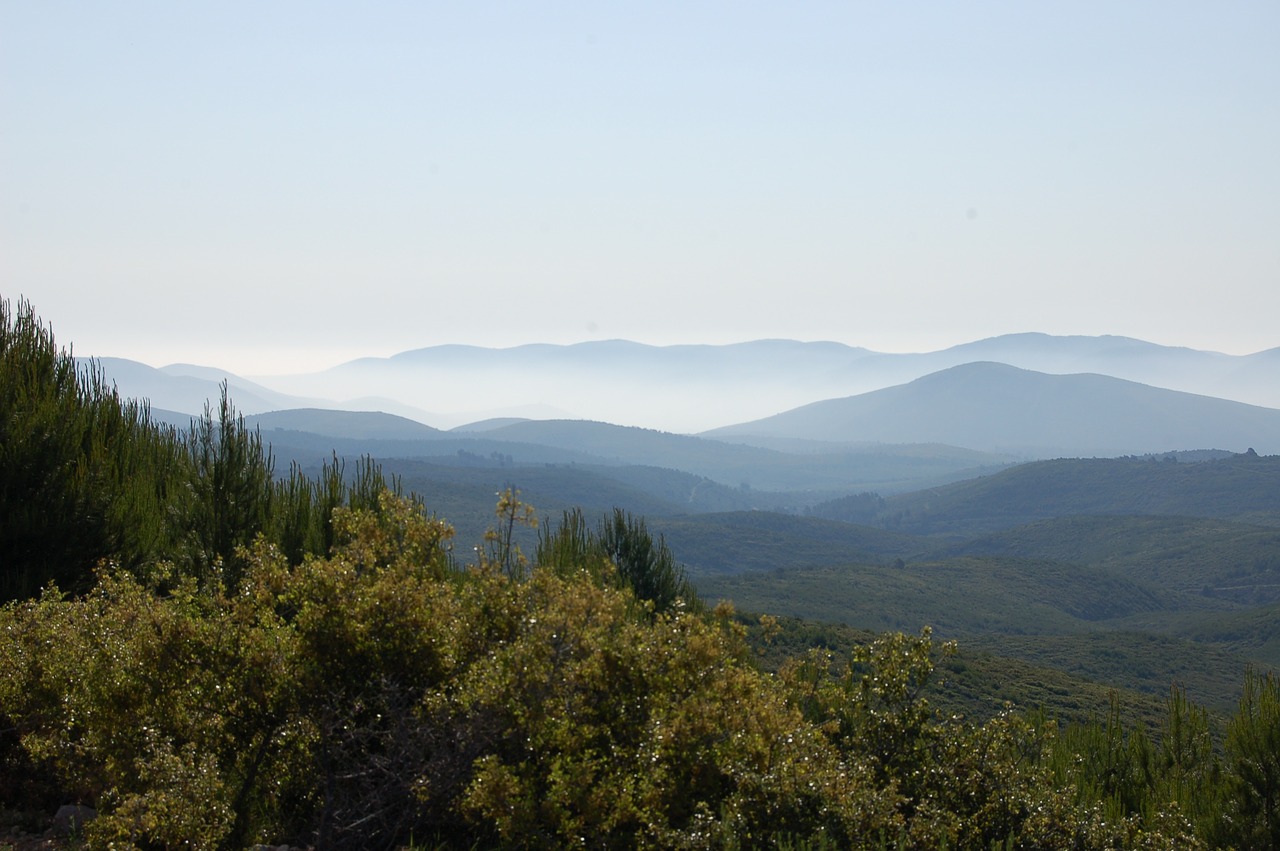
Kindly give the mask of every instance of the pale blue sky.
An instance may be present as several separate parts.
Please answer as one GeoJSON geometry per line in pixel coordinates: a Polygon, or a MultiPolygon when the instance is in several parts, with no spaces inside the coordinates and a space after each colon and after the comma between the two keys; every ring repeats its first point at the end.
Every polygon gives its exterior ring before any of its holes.
{"type": "Polygon", "coordinates": [[[447,342],[499,345],[624,337],[650,343],[727,342],[764,337],[828,339],[889,351],[926,350],[1006,332],[1109,333],[1243,354],[1280,344],[1280,2],[941,3],[77,3],[0,1],[0,295],[25,295],[78,354],[217,364],[249,375],[286,371],[447,342]]]}

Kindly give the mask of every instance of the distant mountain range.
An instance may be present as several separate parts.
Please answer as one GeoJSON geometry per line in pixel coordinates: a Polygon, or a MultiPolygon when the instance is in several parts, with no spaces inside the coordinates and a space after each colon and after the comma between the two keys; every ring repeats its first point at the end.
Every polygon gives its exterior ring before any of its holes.
{"type": "Polygon", "coordinates": [[[1280,409],[1280,348],[1239,356],[1157,345],[1132,338],[1014,334],[982,340],[930,353],[888,354],[836,343],[764,340],[731,345],[650,346],[626,341],[605,341],[566,345],[531,345],[500,349],[439,345],[389,357],[360,359],[317,373],[247,379],[206,367],[175,365],[157,369],[115,358],[99,362],[125,395],[148,398],[156,408],[198,414],[205,398],[217,398],[219,381],[227,380],[238,409],[250,414],[289,408],[331,408],[387,411],[443,429],[490,419],[585,419],[689,434],[762,418],[815,402],[857,395],[906,383],[949,368],[976,362],[993,362],[1052,375],[1091,373],[1169,389],[1280,409]]]}
{"type": "MultiPolygon", "coordinates": [[[[758,455],[763,448],[792,455],[846,453],[850,446],[925,444],[948,446],[995,456],[959,462],[976,467],[1009,460],[1071,456],[1107,456],[1200,449],[1280,453],[1280,410],[1185,390],[1210,384],[1258,400],[1280,397],[1280,349],[1242,357],[1160,346],[1119,337],[1055,337],[1027,334],[994,338],[929,354],[887,355],[832,343],[765,341],[728,346],[653,347],[620,341],[501,349],[446,346],[351,362],[322,373],[252,381],[215,369],[180,364],[157,369],[118,358],[97,363],[124,395],[145,398],[171,422],[199,413],[225,384],[236,406],[266,431],[304,432],[347,441],[415,442],[467,438],[550,447],[612,463],[641,464],[687,470],[732,483],[748,481],[789,489],[798,481],[758,455]],[[706,441],[636,426],[641,422],[711,422],[706,441]],[[757,454],[734,453],[724,443],[753,443],[757,454]],[[586,410],[591,421],[573,423],[561,410],[586,410]],[[339,408],[392,415],[339,416],[339,408]],[[422,405],[433,404],[452,413],[430,414],[422,405]],[[1153,375],[1175,388],[1152,386],[1153,375]],[[484,416],[466,417],[467,406],[484,416]]],[[[408,456],[417,453],[403,445],[381,449],[408,456]]],[[[813,464],[802,464],[804,477],[816,482],[813,464]]],[[[885,483],[899,479],[891,472],[875,479],[885,483]]]]}

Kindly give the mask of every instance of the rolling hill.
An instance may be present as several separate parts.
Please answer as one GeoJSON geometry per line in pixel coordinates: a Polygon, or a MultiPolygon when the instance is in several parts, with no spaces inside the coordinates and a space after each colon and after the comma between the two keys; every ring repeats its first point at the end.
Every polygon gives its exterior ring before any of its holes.
{"type": "MultiPolygon", "coordinates": [[[[882,508],[872,508],[874,516],[856,518],[860,521],[917,534],[973,537],[1036,521],[1071,515],[1155,515],[1220,518],[1267,526],[1280,526],[1280,456],[1241,455],[1197,463],[1182,463],[1145,458],[1087,459],[1058,459],[1019,465],[995,474],[922,491],[886,497],[882,508]]],[[[814,509],[822,517],[822,505],[814,509]]]]}
{"type": "Polygon", "coordinates": [[[984,536],[939,551],[935,556],[994,556],[1053,559],[1064,562],[1110,568],[1136,579],[1158,583],[1161,587],[1247,604],[1280,601],[1280,529],[1207,518],[1150,516],[1088,516],[1057,517],[984,536]]]}
{"type": "Polygon", "coordinates": [[[878,563],[919,554],[927,544],[916,537],[869,527],[766,511],[737,511],[673,517],[657,517],[650,522],[651,528],[662,535],[681,561],[697,573],[765,571],[853,562],[878,563]]]}
{"type": "Polygon", "coordinates": [[[699,586],[754,610],[840,622],[871,629],[917,629],[926,624],[934,626],[941,635],[953,637],[980,634],[1057,634],[1095,631],[1097,622],[1168,608],[1168,596],[1159,587],[1121,577],[1111,571],[1039,560],[986,558],[909,562],[900,565],[834,564],[819,568],[798,568],[777,573],[759,572],[699,576],[699,586]]]}
{"type": "MultiPolygon", "coordinates": [[[[400,459],[431,459],[433,463],[472,466],[481,462],[514,468],[531,465],[569,464],[630,469],[608,473],[614,478],[626,478],[642,490],[653,484],[664,497],[688,503],[692,510],[726,510],[732,508],[790,508],[794,510],[850,492],[870,490],[893,493],[955,481],[1005,467],[1014,458],[942,446],[839,446],[823,444],[786,451],[596,422],[552,420],[496,420],[445,432],[390,414],[312,409],[294,409],[247,416],[246,425],[257,429],[279,459],[308,465],[337,455],[346,457],[373,456],[393,465],[400,459]],[[742,492],[732,502],[712,497],[710,484],[742,492]],[[673,473],[697,480],[673,485],[673,473]]],[[[184,414],[165,415],[182,426],[184,414]]]]}
{"type": "Polygon", "coordinates": [[[446,436],[445,432],[404,417],[378,412],[307,408],[278,410],[244,417],[249,428],[257,428],[264,432],[299,432],[334,438],[377,441],[417,441],[438,439],[446,436]]]}
{"type": "Polygon", "coordinates": [[[520,422],[483,431],[484,438],[548,446],[591,454],[604,462],[665,467],[692,472],[729,485],[769,490],[818,492],[861,490],[896,492],[993,471],[1015,460],[1008,456],[934,445],[868,446],[823,446],[821,451],[784,451],[726,441],[595,422],[550,420],[520,422]]]}
{"type": "Polygon", "coordinates": [[[1084,679],[1161,696],[1175,683],[1186,687],[1194,699],[1221,711],[1231,710],[1245,669],[1276,651],[1263,632],[1275,623],[1275,610],[1245,620],[1208,602],[1165,591],[1155,584],[1127,579],[1114,571],[1041,560],[969,557],[910,563],[900,566],[848,564],[743,573],[694,573],[699,592],[711,599],[729,599],[742,609],[875,631],[890,630],[916,631],[931,624],[940,636],[958,639],[963,646],[1056,669],[1084,679]],[[1179,608],[1200,603],[1201,609],[1179,608]],[[1179,617],[1186,622],[1171,629],[1179,617]]]}

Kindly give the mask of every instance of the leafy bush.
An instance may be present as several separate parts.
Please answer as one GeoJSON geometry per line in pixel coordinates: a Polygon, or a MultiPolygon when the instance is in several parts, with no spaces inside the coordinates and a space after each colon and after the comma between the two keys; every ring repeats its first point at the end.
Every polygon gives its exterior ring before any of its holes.
{"type": "MultiPolygon", "coordinates": [[[[660,613],[591,557],[511,572],[495,559],[462,570],[453,563],[449,526],[387,492],[373,509],[334,509],[332,552],[295,564],[264,537],[237,555],[243,567],[234,583],[217,571],[203,580],[158,568],[145,581],[122,569],[103,569],[91,593],[71,599],[55,591],[0,610],[0,712],[12,721],[31,764],[56,775],[66,793],[101,809],[86,838],[93,847],[242,847],[250,842],[287,840],[327,848],[367,847],[437,836],[444,844],[706,848],[760,846],[869,848],[1196,847],[1189,803],[1218,784],[1202,716],[1182,705],[1158,749],[1137,734],[1106,728],[1056,731],[1053,724],[1008,711],[978,726],[934,712],[923,695],[938,659],[952,652],[928,635],[887,634],[859,647],[842,663],[819,651],[772,676],[758,670],[728,606],[708,615],[678,607],[660,613]]],[[[1235,766],[1255,758],[1270,716],[1260,709],[1234,737],[1235,766]]],[[[1267,822],[1244,795],[1233,835],[1267,822]]],[[[1240,768],[1236,792],[1263,788],[1240,768]]]]}

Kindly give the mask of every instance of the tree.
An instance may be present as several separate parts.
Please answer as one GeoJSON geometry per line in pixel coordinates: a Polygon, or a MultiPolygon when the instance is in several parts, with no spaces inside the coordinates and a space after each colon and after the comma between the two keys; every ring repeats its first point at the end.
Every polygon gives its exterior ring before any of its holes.
{"type": "Polygon", "coordinates": [[[1280,849],[1280,681],[1271,673],[1262,674],[1252,670],[1247,673],[1237,712],[1228,725],[1225,749],[1230,778],[1230,797],[1224,819],[1225,838],[1241,847],[1264,849],[1280,849]]]}
{"type": "Polygon", "coordinates": [[[616,507],[612,514],[602,517],[594,531],[590,529],[580,508],[567,511],[555,531],[546,530],[540,535],[535,555],[536,563],[561,572],[586,570],[599,574],[603,566],[625,587],[630,588],[637,598],[651,604],[654,612],[663,613],[682,608],[701,611],[704,605],[662,536],[655,539],[648,531],[644,520],[616,507]]]}
{"type": "Polygon", "coordinates": [[[25,300],[11,313],[9,302],[0,298],[0,600],[30,597],[52,579],[68,590],[85,590],[91,583],[95,563],[108,557],[133,568],[153,559],[170,544],[173,530],[165,516],[172,494],[170,475],[180,458],[174,431],[152,424],[147,406],[121,400],[94,363],[80,367],[70,351],[58,349],[50,329],[41,323],[25,300]]]}

